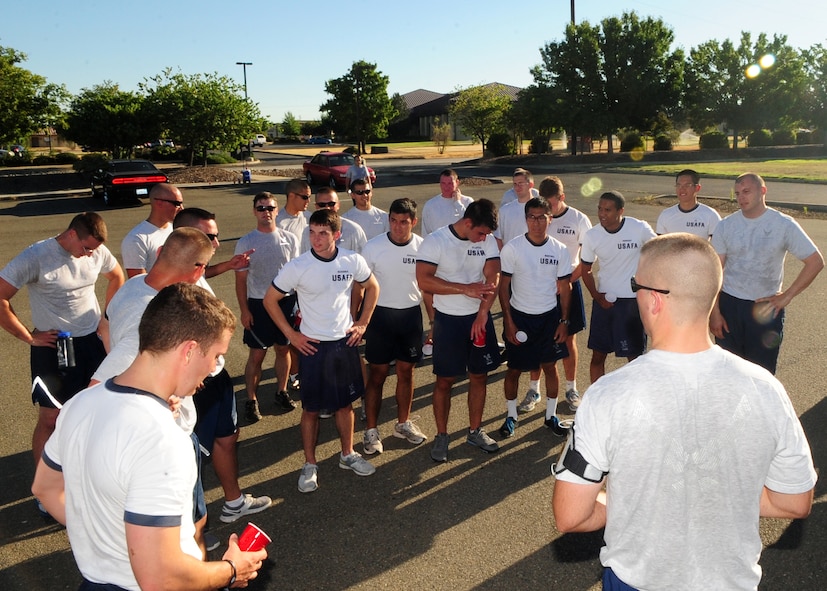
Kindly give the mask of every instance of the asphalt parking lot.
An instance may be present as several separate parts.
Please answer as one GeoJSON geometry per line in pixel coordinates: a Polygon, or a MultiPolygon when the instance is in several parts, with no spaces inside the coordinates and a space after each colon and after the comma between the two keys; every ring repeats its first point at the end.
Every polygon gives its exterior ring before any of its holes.
{"type": "MultiPolygon", "coordinates": [[[[248,492],[273,496],[275,506],[251,519],[271,535],[270,557],[252,590],[404,589],[505,590],[543,588],[585,590],[599,589],[599,534],[559,534],[551,514],[551,461],[559,454],[561,441],[543,427],[541,408],[521,418],[516,436],[503,444],[499,454],[487,455],[465,443],[467,380],[455,385],[449,429],[451,440],[448,463],[435,465],[428,454],[435,430],[430,405],[433,378],[428,360],[415,371],[414,413],[430,440],[417,448],[389,435],[395,416],[392,375],[386,384],[380,423],[386,452],[370,459],[377,465],[377,474],[364,479],[337,467],[338,441],[333,421],[322,422],[319,450],[319,491],[302,496],[295,487],[302,460],[298,427],[299,410],[283,414],[271,400],[275,388],[272,367],[266,372],[260,395],[264,419],[253,425],[242,424],[239,448],[242,487],[248,492]]],[[[30,438],[36,415],[29,398],[29,373],[26,347],[0,330],[0,404],[0,472],[5,478],[0,494],[0,589],[75,590],[80,581],[63,528],[45,525],[36,513],[29,489],[33,473],[30,438]]],[[[823,304],[827,290],[826,272],[790,306],[777,376],[786,386],[808,434],[818,469],[827,462],[827,444],[823,428],[827,414],[823,385],[827,380],[824,358],[823,304]]],[[[827,535],[824,483],[819,482],[812,516],[807,521],[762,520],[760,529],[765,548],[761,563],[766,573],[760,589],[827,589],[823,558],[827,535]]],[[[0,266],[27,245],[63,230],[74,213],[101,206],[87,197],[60,197],[0,203],[0,266]]],[[[262,188],[281,195],[282,180],[259,185],[185,189],[184,202],[217,212],[222,244],[215,260],[229,258],[238,238],[253,228],[252,196],[262,188]]],[[[396,197],[410,196],[422,204],[438,192],[437,178],[380,180],[374,200],[383,209],[396,197]]],[[[149,212],[146,206],[101,210],[110,230],[112,251],[119,256],[120,238],[149,212]]],[[[504,419],[503,367],[491,375],[483,425],[493,435],[504,419]]],[[[232,532],[240,532],[245,521],[225,525],[217,519],[223,496],[211,468],[205,467],[205,477],[212,532],[224,539],[232,532]]],[[[238,330],[227,358],[239,401],[243,401],[243,369],[246,353],[238,330]]],[[[563,174],[570,203],[588,213],[594,222],[596,201],[577,190],[587,179],[563,174]]],[[[801,223],[823,251],[827,251],[827,220],[806,220],[801,223]]],[[[218,295],[236,309],[232,276],[222,275],[210,281],[218,295]]],[[[468,195],[499,200],[507,185],[469,186],[468,195]]],[[[625,213],[654,222],[661,208],[630,203],[625,213]]],[[[584,334],[580,336],[579,389],[588,385],[588,368],[584,334]]],[[[634,192],[620,176],[603,175],[603,186],[634,192]]],[[[28,320],[28,300],[22,291],[12,302],[21,318],[28,320]]],[[[797,261],[787,261],[788,282],[799,269],[797,261]]],[[[669,186],[671,181],[649,176],[652,187],[669,186]]],[[[357,438],[360,442],[362,425],[357,420],[357,438]]],[[[525,392],[525,375],[519,393],[525,392]]]]}

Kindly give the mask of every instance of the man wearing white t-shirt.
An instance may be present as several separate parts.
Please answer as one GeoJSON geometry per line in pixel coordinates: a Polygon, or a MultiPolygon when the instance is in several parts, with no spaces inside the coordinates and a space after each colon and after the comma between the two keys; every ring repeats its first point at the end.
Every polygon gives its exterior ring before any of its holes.
{"type": "Polygon", "coordinates": [[[712,238],[712,245],[719,254],[724,270],[723,288],[710,320],[710,328],[720,346],[775,373],[783,333],[785,310],[795,296],[808,287],[824,267],[824,258],[814,243],[794,219],[766,206],[766,184],[758,174],[744,173],[735,180],[735,196],[741,210],[722,220],[712,238]],[[784,263],[788,252],[802,262],[803,266],[793,282],[782,292],[784,263]]]}
{"type": "Polygon", "coordinates": [[[514,187],[510,191],[514,192],[516,198],[501,205],[498,211],[498,228],[494,231],[493,235],[497,241],[498,247],[502,250],[503,246],[515,237],[524,235],[528,229],[525,216],[525,204],[532,198],[540,195],[533,189],[534,183],[532,174],[527,170],[520,168],[514,171],[513,182],[514,187]]]}
{"type": "Polygon", "coordinates": [[[518,200],[522,192],[528,193],[530,197],[539,197],[539,191],[534,188],[533,178],[530,172],[523,168],[516,168],[512,176],[512,180],[513,186],[504,193],[501,199],[500,210],[506,205],[514,201],[518,200]]]}
{"type": "Polygon", "coordinates": [[[374,191],[366,179],[358,179],[351,182],[349,193],[355,205],[341,216],[359,225],[363,230],[368,240],[380,235],[387,233],[390,229],[388,217],[388,213],[372,205],[371,200],[374,191]]]}
{"type": "Polygon", "coordinates": [[[121,253],[126,273],[128,278],[148,271],[156,261],[158,251],[172,231],[172,223],[179,210],[183,207],[183,197],[180,190],[172,184],[162,183],[153,186],[149,194],[150,214],[148,218],[130,230],[121,242],[121,253]]]}
{"type": "Polygon", "coordinates": [[[507,416],[500,430],[501,437],[508,438],[513,437],[517,424],[517,390],[521,372],[543,370],[546,377],[546,410],[544,424],[559,436],[566,435],[556,415],[559,380],[555,362],[569,354],[564,345],[568,332],[571,289],[570,278],[574,269],[565,245],[547,234],[551,211],[549,202],[541,198],[532,198],[524,205],[524,214],[529,231],[508,242],[500,251],[502,274],[499,290],[499,298],[502,310],[508,366],[504,382],[507,416]]]}
{"type": "Polygon", "coordinates": [[[197,475],[194,452],[187,435],[177,426],[169,409],[170,398],[192,396],[203,379],[215,368],[216,360],[227,351],[236,320],[227,307],[203,289],[179,282],[164,289],[148,304],[139,326],[140,353],[127,369],[115,377],[89,389],[66,404],[39,462],[32,489],[56,519],[66,525],[75,560],[84,580],[81,590],[202,589],[243,586],[256,576],[267,551],[241,552],[236,534],[231,534],[223,560],[206,562],[195,541],[192,518],[193,488],[197,475]]]}
{"type": "Polygon", "coordinates": [[[447,462],[449,444],[448,423],[452,388],[457,376],[469,376],[468,400],[469,420],[466,442],[488,453],[498,452],[500,446],[482,429],[482,418],[486,396],[488,373],[499,366],[500,354],[490,310],[496,297],[500,271],[499,250],[491,233],[497,228],[497,208],[490,200],[482,199],[470,204],[459,221],[438,229],[424,239],[417,256],[416,277],[421,291],[433,294],[432,334],[434,343],[433,372],[436,376],[433,397],[433,409],[437,431],[430,457],[437,462],[447,462]]]}
{"type": "Polygon", "coordinates": [[[428,200],[422,210],[422,235],[426,236],[441,227],[455,223],[462,218],[465,210],[474,200],[470,197],[462,194],[457,174],[453,169],[444,169],[440,175],[440,194],[428,200]]]}
{"type": "Polygon", "coordinates": [[[390,231],[368,241],[362,253],[380,286],[379,300],[365,335],[366,344],[365,357],[369,364],[368,378],[365,391],[366,425],[363,441],[365,454],[382,453],[384,448],[378,430],[378,417],[381,407],[383,386],[388,375],[391,361],[396,361],[397,383],[395,393],[398,419],[393,431],[394,436],[418,446],[428,438],[409,418],[414,392],[413,369],[422,356],[421,350],[423,329],[421,308],[422,296],[416,280],[416,257],[423,239],[412,232],[417,220],[415,202],[405,197],[391,203],[389,216],[390,231]]]}
{"type": "Polygon", "coordinates": [[[578,410],[575,425],[560,459],[554,466],[553,512],[560,532],[584,532],[604,529],[600,560],[604,567],[603,589],[702,589],[757,590],[761,579],[759,517],[805,518],[810,512],[817,475],[805,434],[785,389],[769,372],[712,344],[708,328],[710,312],[721,286],[722,269],[710,242],[685,232],[655,237],[642,247],[638,268],[630,281],[652,346],[650,352],[593,383],[578,410]]]}
{"type": "MultiPolygon", "coordinates": [[[[341,230],[335,246],[360,253],[367,240],[367,236],[360,225],[340,215],[341,230]]],[[[315,207],[317,211],[323,209],[330,209],[338,214],[340,210],[340,202],[337,191],[330,187],[322,187],[317,192],[315,198],[315,207]]],[[[301,247],[301,253],[309,251],[311,246],[308,227],[302,232],[301,247]]],[[[309,215],[305,212],[305,216],[309,219],[309,215]]]]}
{"type": "Polygon", "coordinates": [[[686,169],[679,172],[676,177],[676,195],[679,203],[666,209],[659,215],[656,226],[656,232],[660,235],[673,232],[687,232],[706,239],[710,239],[721,218],[717,211],[706,205],[698,202],[697,195],[701,188],[699,174],[693,170],[686,169]]]}
{"type": "Polygon", "coordinates": [[[285,206],[278,211],[276,218],[276,224],[278,228],[293,233],[300,241],[307,226],[307,216],[305,215],[312,193],[311,188],[305,179],[296,178],[289,181],[286,186],[285,191],[286,195],[285,206]]]}
{"type": "Polygon", "coordinates": [[[617,191],[609,191],[601,195],[598,208],[599,225],[586,232],[583,238],[581,254],[581,277],[593,300],[588,346],[592,351],[590,366],[590,377],[592,384],[605,373],[605,360],[609,353],[632,360],[645,352],[646,339],[638,310],[638,306],[629,282],[635,274],[642,245],[656,235],[647,222],[623,215],[625,204],[625,198],[617,191]],[[600,260],[599,287],[592,270],[593,263],[600,260]]]}
{"type": "Polygon", "coordinates": [[[310,218],[309,235],[311,250],[290,261],[282,268],[265,295],[263,304],[275,323],[301,355],[300,372],[302,408],[301,431],[305,462],[298,481],[299,492],[310,493],[318,489],[318,470],[316,452],[320,410],[333,411],[341,443],[339,466],[362,476],[370,476],[376,469],[353,449],[354,416],[352,403],[364,394],[364,384],[357,346],[361,341],[378,299],[379,285],[361,254],[338,247],[337,242],[341,235],[340,217],[333,209],[325,207],[316,211],[310,218]],[[292,327],[279,306],[280,300],[295,290],[303,317],[298,331],[292,327]],[[360,283],[364,291],[361,316],[354,322],[352,312],[352,293],[355,283],[360,283]]]}

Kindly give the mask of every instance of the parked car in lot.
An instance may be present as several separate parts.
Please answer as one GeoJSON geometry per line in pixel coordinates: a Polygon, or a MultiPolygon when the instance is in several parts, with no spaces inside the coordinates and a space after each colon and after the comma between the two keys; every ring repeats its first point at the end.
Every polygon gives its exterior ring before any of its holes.
{"type": "Polygon", "coordinates": [[[133,201],[142,197],[147,197],[151,188],[156,184],[169,182],[167,175],[157,169],[152,162],[145,160],[111,160],[106,167],[95,172],[91,178],[91,188],[93,197],[102,197],[107,206],[124,201],[133,201]]]}
{"type": "Polygon", "coordinates": [[[306,140],[306,144],[314,144],[329,145],[333,143],[330,138],[324,137],[318,136],[320,137],[312,137],[306,140]]]}
{"type": "Polygon", "coordinates": [[[146,144],[146,147],[150,148],[167,147],[174,148],[175,146],[174,141],[167,139],[160,139],[153,141],[146,144]]]}
{"type": "MultiPolygon", "coordinates": [[[[350,166],[354,165],[355,161],[351,154],[343,152],[332,152],[322,151],[311,159],[303,163],[303,170],[307,181],[310,185],[317,184],[326,184],[334,188],[345,188],[346,173],[350,166]]],[[[376,181],[375,171],[368,166],[371,184],[374,185],[376,181]]]]}
{"type": "Polygon", "coordinates": [[[266,144],[267,140],[266,136],[262,134],[257,134],[253,140],[251,140],[251,142],[254,146],[261,147],[262,147],[266,144]]]}

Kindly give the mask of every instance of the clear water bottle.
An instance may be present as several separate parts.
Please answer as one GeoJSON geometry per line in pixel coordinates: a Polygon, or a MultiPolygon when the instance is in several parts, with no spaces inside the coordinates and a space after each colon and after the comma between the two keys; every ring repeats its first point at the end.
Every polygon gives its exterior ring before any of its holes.
{"type": "Polygon", "coordinates": [[[63,331],[58,333],[56,344],[57,351],[58,367],[62,369],[68,368],[72,368],[76,366],[75,354],[72,337],[70,332],[63,331]]]}

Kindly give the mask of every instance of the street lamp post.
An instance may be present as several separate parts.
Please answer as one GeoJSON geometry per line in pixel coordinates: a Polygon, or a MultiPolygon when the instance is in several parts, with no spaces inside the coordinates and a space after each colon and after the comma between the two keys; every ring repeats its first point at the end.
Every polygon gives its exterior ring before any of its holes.
{"type": "Polygon", "coordinates": [[[247,92],[247,86],[246,67],[249,65],[254,65],[250,62],[236,62],[236,65],[242,65],[243,69],[244,83],[245,101],[246,100],[248,99],[247,92]]]}

